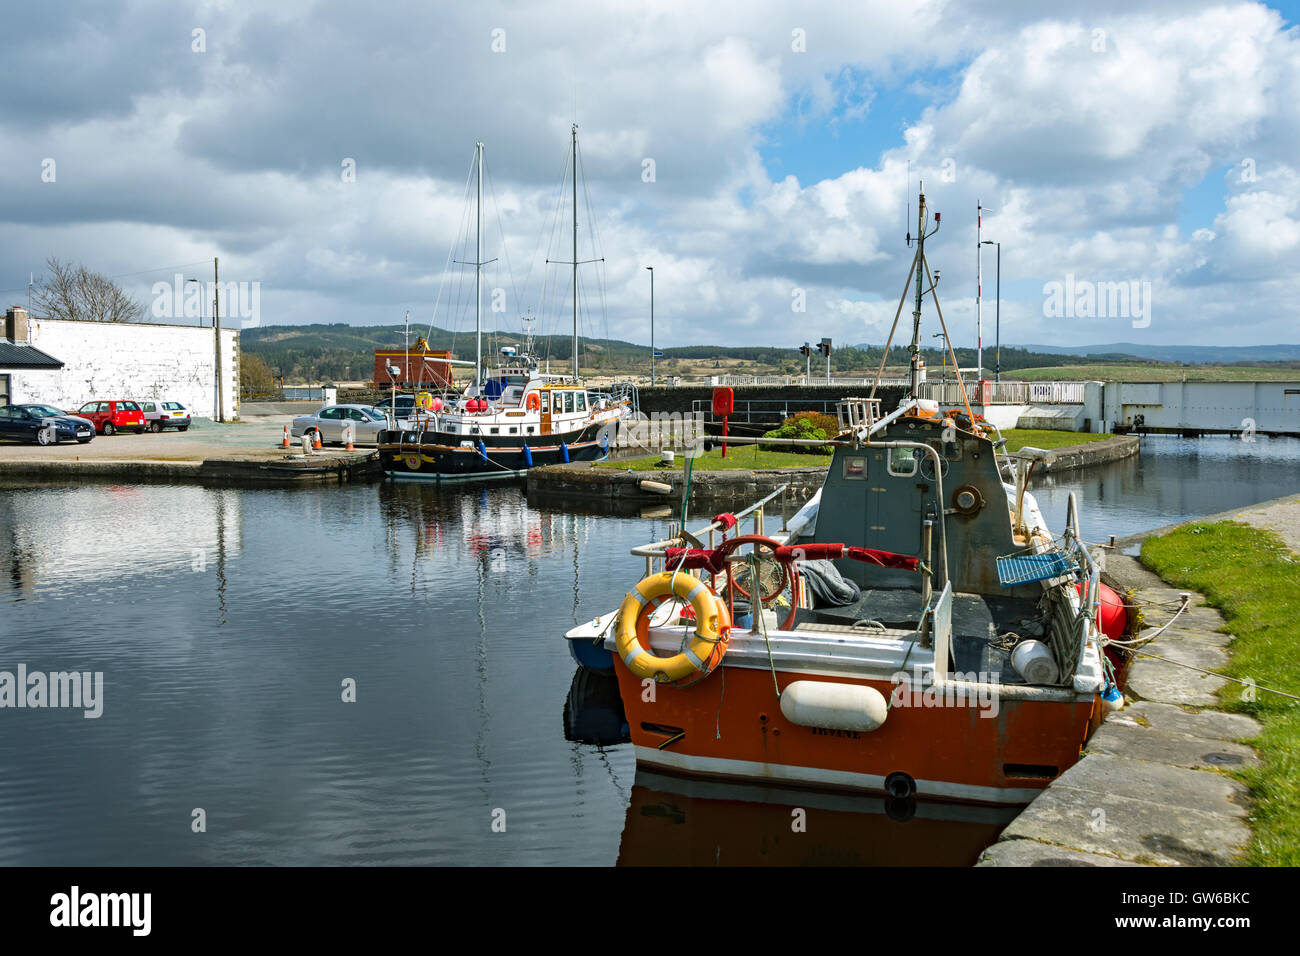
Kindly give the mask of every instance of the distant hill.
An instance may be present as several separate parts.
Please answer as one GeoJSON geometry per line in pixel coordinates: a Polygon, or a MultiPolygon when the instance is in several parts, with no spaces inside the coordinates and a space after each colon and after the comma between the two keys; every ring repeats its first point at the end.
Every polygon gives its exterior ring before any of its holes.
{"type": "Polygon", "coordinates": [[[1032,351],[1058,355],[1086,356],[1109,361],[1118,358],[1135,358],[1172,363],[1226,365],[1258,363],[1300,362],[1300,345],[1220,346],[1197,346],[1170,344],[1113,343],[1101,345],[1071,346],[1027,345],[1022,348],[1032,351]]]}
{"type": "MultiPolygon", "coordinates": [[[[241,349],[260,357],[287,382],[365,379],[373,372],[373,350],[403,343],[403,325],[357,326],[340,323],[286,326],[265,326],[242,331],[241,349]]],[[[806,365],[798,350],[799,341],[788,347],[725,345],[663,347],[662,372],[673,375],[674,362],[690,363],[697,369],[726,361],[731,364],[726,371],[761,370],[765,373],[802,374],[806,365]]],[[[649,346],[614,339],[594,339],[580,338],[583,368],[597,367],[606,372],[646,373],[649,368],[649,346]]],[[[1003,347],[1000,364],[1004,372],[1025,368],[1083,365],[1090,360],[1068,354],[1003,347]]],[[[452,350],[456,359],[473,359],[475,333],[411,327],[411,342],[424,333],[431,348],[452,350]]],[[[872,370],[880,364],[882,346],[838,346],[832,354],[832,370],[839,372],[872,370]]],[[[558,371],[570,364],[572,344],[570,335],[535,336],[534,351],[558,371]]],[[[523,337],[516,332],[484,331],[484,352],[493,355],[504,345],[521,346],[523,337]]],[[[906,366],[910,360],[904,346],[893,346],[887,364],[893,367],[906,366]]],[[[938,371],[947,359],[938,349],[928,348],[922,351],[927,365],[938,371]]],[[[976,363],[975,349],[958,348],[957,361],[965,368],[976,363]]],[[[1110,357],[1111,364],[1140,363],[1140,359],[1110,357]]],[[[824,368],[824,358],[814,354],[812,365],[814,372],[824,368]]],[[[992,362],[992,351],[985,349],[986,368],[992,362]]]]}

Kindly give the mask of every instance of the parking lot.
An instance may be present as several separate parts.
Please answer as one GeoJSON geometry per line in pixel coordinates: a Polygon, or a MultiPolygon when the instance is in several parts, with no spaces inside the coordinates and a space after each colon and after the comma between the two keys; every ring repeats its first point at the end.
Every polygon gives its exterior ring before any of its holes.
{"type": "MultiPolygon", "coordinates": [[[[112,436],[97,435],[87,444],[68,442],[44,447],[34,444],[0,441],[0,465],[6,462],[113,461],[200,462],[211,459],[243,460],[274,459],[302,452],[299,441],[291,438],[291,449],[281,447],[284,426],[289,425],[294,416],[316,410],[320,403],[280,403],[273,406],[247,406],[241,409],[241,419],[238,423],[218,424],[206,419],[196,419],[187,431],[166,430],[160,433],[119,433],[112,436]]],[[[316,455],[345,455],[344,447],[327,445],[316,455]]]]}

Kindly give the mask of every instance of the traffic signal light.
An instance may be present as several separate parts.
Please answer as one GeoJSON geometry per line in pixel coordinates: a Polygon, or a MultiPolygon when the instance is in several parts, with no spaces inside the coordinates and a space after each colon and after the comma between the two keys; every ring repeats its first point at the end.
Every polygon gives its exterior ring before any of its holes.
{"type": "Polygon", "coordinates": [[[832,349],[832,340],[829,338],[823,338],[818,346],[818,351],[825,356],[829,356],[832,349]]]}
{"type": "Polygon", "coordinates": [[[805,342],[799,349],[800,353],[806,357],[810,357],[812,350],[809,343],[805,342]]]}

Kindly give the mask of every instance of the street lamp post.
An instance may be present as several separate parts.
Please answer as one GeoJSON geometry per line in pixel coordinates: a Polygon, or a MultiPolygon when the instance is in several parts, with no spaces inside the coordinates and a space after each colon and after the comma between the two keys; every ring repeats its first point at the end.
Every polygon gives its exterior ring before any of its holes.
{"type": "Polygon", "coordinates": [[[654,318],[654,267],[645,267],[650,273],[650,309],[651,381],[652,386],[656,385],[655,370],[654,318]]]}

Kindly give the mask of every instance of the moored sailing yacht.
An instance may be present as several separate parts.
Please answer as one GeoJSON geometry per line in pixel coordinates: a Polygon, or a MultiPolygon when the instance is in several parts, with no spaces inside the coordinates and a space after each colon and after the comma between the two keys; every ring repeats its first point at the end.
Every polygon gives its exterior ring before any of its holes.
{"type": "Polygon", "coordinates": [[[922,191],[914,257],[893,328],[915,277],[910,396],[883,418],[874,396],[840,403],[840,435],[823,443],[833,450],[826,482],[779,533],[765,534],[763,510],[775,493],[736,515],[720,515],[701,529],[633,549],[647,572],[618,608],[568,632],[566,638],[610,651],[638,764],[668,773],[882,792],[896,798],[933,798],[996,804],[1023,804],[1078,759],[1086,738],[1103,716],[1109,676],[1098,646],[1099,572],[1082,540],[1073,497],[1063,537],[1054,539],[1027,487],[1035,453],[1005,457],[1000,433],[965,407],[946,411],[920,397],[922,298],[929,293],[943,322],[923,246],[929,223],[922,191]],[[752,626],[735,626],[742,599],[752,603],[752,626]],[[739,535],[737,521],[753,516],[754,533],[739,535]]]}
{"type": "Polygon", "coordinates": [[[618,383],[606,393],[587,390],[579,376],[577,277],[577,125],[572,128],[574,178],[573,233],[574,302],[573,307],[573,366],[571,375],[550,375],[541,373],[529,343],[521,354],[508,354],[496,370],[485,368],[482,346],[482,205],[483,143],[476,143],[475,160],[477,174],[475,285],[476,356],[474,377],[461,396],[449,405],[433,398],[404,421],[394,421],[378,437],[378,454],[385,473],[391,478],[425,480],[485,479],[517,476],[538,465],[595,460],[606,456],[617,436],[620,424],[637,410],[636,388],[630,383],[618,383]]]}

